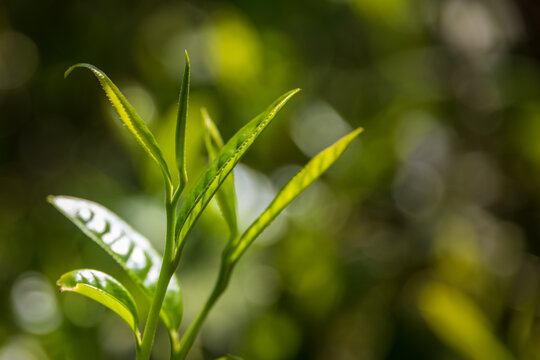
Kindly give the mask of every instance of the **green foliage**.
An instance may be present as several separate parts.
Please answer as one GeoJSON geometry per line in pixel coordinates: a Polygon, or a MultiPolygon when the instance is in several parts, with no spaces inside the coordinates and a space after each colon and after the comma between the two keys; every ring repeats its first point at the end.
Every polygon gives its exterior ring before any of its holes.
{"type": "Polygon", "coordinates": [[[139,318],[136,304],[132,296],[126,288],[119,282],[109,275],[99,271],[91,269],[80,269],[71,271],[62,275],[57,282],[61,292],[67,291],[77,293],[88,297],[102,304],[116,313],[127,323],[135,335],[137,347],[141,346],[141,339],[140,332],[138,328],[139,318]]]}
{"type": "Polygon", "coordinates": [[[277,113],[300,89],[294,89],[283,95],[277,99],[263,112],[254,118],[237,132],[223,147],[210,164],[205,172],[201,177],[180,208],[176,224],[177,251],[181,249],[184,243],[184,240],[190,231],[193,225],[213,196],[216,191],[230,172],[257,138],[270,123],[277,113]]]}
{"type": "Polygon", "coordinates": [[[317,155],[299,172],[289,181],[277,195],[271,203],[263,212],[249,227],[233,245],[229,260],[231,263],[235,263],[252,243],[260,234],[275,218],[288,205],[301,193],[318,178],[337,160],[350,144],[354,138],[362,132],[360,128],[343,137],[334,144],[317,155]]]}
{"type": "Polygon", "coordinates": [[[180,184],[178,188],[182,189],[187,182],[187,176],[185,158],[185,135],[187,119],[189,95],[190,77],[190,64],[188,55],[186,50],[185,55],[186,60],[184,74],[182,81],[179,98],[177,122],[175,140],[176,162],[179,173],[179,180],[180,184]]]}
{"type": "MultiPolygon", "coordinates": [[[[179,360],[185,359],[201,327],[213,306],[226,289],[234,267],[242,255],[256,238],[288,204],[326,171],[341,155],[362,129],[357,129],[336,142],[311,160],[279,193],[269,206],[242,235],[238,237],[238,224],[236,210],[236,198],[232,170],[281,109],[300,89],[295,89],[286,93],[273,102],[268,108],[245,125],[225,145],[218,130],[205,109],[201,111],[204,124],[204,139],[210,162],[209,166],[196,183],[177,212],[177,204],[187,181],[185,158],[185,142],[190,80],[190,68],[189,59],[186,51],[186,64],[180,92],[175,140],[176,148],[176,162],[179,173],[179,185],[173,184],[168,166],[165,161],[161,150],[150,130],[110,79],[101,71],[92,65],[78,64],[67,70],[66,75],[75,67],[86,67],[94,73],[123,123],[150,156],[160,166],[165,182],[165,207],[167,218],[167,233],[163,258],[152,247],[149,241],[109,210],[95,202],[68,196],[50,196],[49,201],[91,239],[99,245],[123,268],[151,302],[147,320],[142,339],[138,330],[138,314],[135,303],[125,287],[108,275],[92,270],[76,270],[63,275],[58,282],[62,290],[80,293],[105,305],[122,317],[134,331],[137,341],[137,359],[149,360],[159,316],[168,329],[171,343],[171,358],[179,360]],[[174,274],[181,257],[185,241],[193,226],[214,195],[230,231],[230,239],[223,252],[222,262],[215,286],[199,315],[179,340],[178,331],[182,316],[182,296],[177,278],[174,274]]],[[[240,359],[229,355],[221,359],[240,359]]]]}
{"type": "MultiPolygon", "coordinates": [[[[229,227],[231,237],[235,237],[238,233],[238,229],[236,207],[236,198],[234,184],[234,175],[232,172],[226,177],[216,195],[216,199],[223,216],[229,227]]],[[[214,161],[216,158],[220,150],[224,145],[222,138],[216,126],[210,117],[206,109],[202,107],[201,112],[201,116],[203,120],[205,129],[204,134],[205,145],[209,156],[210,161],[214,161]]]]}
{"type": "MultiPolygon", "coordinates": [[[[124,269],[134,282],[149,299],[153,298],[156,290],[158,278],[162,264],[162,257],[153,247],[148,239],[136,231],[129,225],[115,214],[101,205],[88,200],[67,196],[48,196],[49,202],[78,227],[84,233],[101,247],[124,269]]],[[[180,324],[182,316],[182,295],[177,276],[173,275],[169,284],[160,314],[161,318],[170,332],[176,332],[180,324]]]]}
{"type": "Polygon", "coordinates": [[[71,66],[65,73],[65,78],[76,68],[80,67],[89,69],[95,75],[121,120],[126,127],[133,135],[139,143],[152,159],[159,165],[167,183],[170,185],[172,181],[169,169],[162,152],[153,135],[148,128],[146,124],[140,117],[135,110],[116,86],[99,68],[89,64],[82,63],[71,66]]]}

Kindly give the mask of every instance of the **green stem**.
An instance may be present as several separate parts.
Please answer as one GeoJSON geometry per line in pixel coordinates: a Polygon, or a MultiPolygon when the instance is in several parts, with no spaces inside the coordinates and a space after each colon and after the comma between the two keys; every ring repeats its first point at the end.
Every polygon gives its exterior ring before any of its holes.
{"type": "Polygon", "coordinates": [[[207,318],[208,314],[219,298],[222,295],[228,284],[232,267],[222,263],[218,277],[211,294],[195,320],[190,326],[182,338],[180,343],[178,352],[173,360],[185,360],[185,359],[195,340],[199,332],[202,325],[207,318]]]}
{"type": "Polygon", "coordinates": [[[172,201],[172,207],[173,207],[175,212],[176,212],[176,208],[183,190],[185,187],[186,183],[181,180],[177,188],[173,193],[171,203],[172,201]]]}
{"type": "Polygon", "coordinates": [[[215,303],[219,296],[220,295],[216,295],[209,298],[194,322],[192,323],[190,327],[184,335],[180,344],[178,352],[174,360],[183,360],[185,359],[195,340],[202,325],[206,319],[209,312],[215,303]]]}
{"type": "Polygon", "coordinates": [[[157,326],[159,319],[159,315],[166,292],[172,276],[174,272],[172,257],[173,253],[174,245],[175,209],[175,202],[172,196],[172,188],[166,185],[166,210],[167,226],[166,243],[161,270],[153,299],[150,308],[143,336],[139,360],[148,360],[150,356],[157,326]]]}
{"type": "Polygon", "coordinates": [[[170,358],[171,360],[175,359],[176,353],[178,352],[179,346],[179,342],[178,333],[175,333],[173,338],[170,333],[170,339],[169,337],[170,343],[170,358]]]}

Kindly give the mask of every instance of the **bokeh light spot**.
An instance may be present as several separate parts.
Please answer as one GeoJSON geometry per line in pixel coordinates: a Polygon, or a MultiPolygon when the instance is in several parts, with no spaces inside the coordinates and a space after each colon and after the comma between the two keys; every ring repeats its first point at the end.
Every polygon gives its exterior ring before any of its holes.
{"type": "Polygon", "coordinates": [[[401,169],[396,178],[393,191],[395,201],[399,209],[406,214],[413,216],[425,216],[430,214],[437,206],[442,198],[444,191],[444,186],[440,174],[432,167],[427,164],[418,162],[416,163],[408,164],[401,169]]]}
{"type": "Polygon", "coordinates": [[[55,330],[60,326],[62,318],[58,306],[55,294],[47,279],[37,273],[25,273],[18,278],[12,288],[11,297],[12,308],[16,318],[17,322],[22,329],[30,333],[37,334],[46,334],[55,330]]]}
{"type": "Polygon", "coordinates": [[[25,35],[18,32],[10,31],[0,32],[0,90],[12,90],[21,87],[30,80],[36,69],[38,64],[38,49],[32,40],[25,35]]]}
{"type": "Polygon", "coordinates": [[[292,138],[297,145],[304,153],[310,157],[314,156],[324,148],[349,132],[351,128],[333,108],[325,102],[319,101],[314,101],[303,108],[295,118],[291,124],[291,134],[292,138]]]}
{"type": "Polygon", "coordinates": [[[41,346],[38,341],[31,337],[27,336],[18,336],[13,338],[8,339],[0,350],[0,360],[45,360],[49,359],[45,352],[41,346]]]}
{"type": "Polygon", "coordinates": [[[223,85],[243,89],[247,86],[256,81],[261,70],[262,62],[262,57],[259,38],[255,30],[248,21],[236,13],[229,12],[221,14],[215,18],[208,28],[208,55],[209,67],[216,75],[223,85]]]}

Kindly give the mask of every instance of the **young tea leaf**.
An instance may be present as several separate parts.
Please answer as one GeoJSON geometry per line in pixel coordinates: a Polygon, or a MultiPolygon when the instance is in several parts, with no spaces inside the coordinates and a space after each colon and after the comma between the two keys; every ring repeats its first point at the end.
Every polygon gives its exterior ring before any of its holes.
{"type": "Polygon", "coordinates": [[[76,68],[80,67],[89,69],[95,75],[121,120],[127,128],[134,136],[143,148],[160,167],[167,183],[171,185],[171,177],[169,169],[161,150],[157,142],[145,123],[138,115],[135,110],[116,86],[107,76],[106,74],[96,67],[90,64],[82,63],[71,66],[65,73],[65,78],[76,68]]]}
{"type": "Polygon", "coordinates": [[[182,189],[187,182],[187,176],[185,160],[185,136],[189,98],[190,78],[190,63],[188,55],[186,50],[185,55],[185,67],[179,98],[175,143],[176,149],[176,161],[180,179],[180,188],[182,189]]]}
{"type": "MultiPolygon", "coordinates": [[[[225,248],[221,260],[221,264],[214,288],[198,316],[186,332],[177,349],[178,359],[184,359],[193,343],[198,332],[209,312],[216,302],[226,289],[237,261],[254,240],[286,206],[329,168],[341,155],[355,138],[361,133],[362,129],[357,129],[339,140],[316,156],[298,173],[285,186],[267,208],[243,234],[241,237],[229,242],[225,248]]],[[[236,358],[229,356],[217,360],[231,360],[236,358]]],[[[227,145],[219,152],[222,154],[227,145]]]]}
{"type": "Polygon", "coordinates": [[[276,115],[279,110],[286,104],[291,97],[297,93],[300,89],[294,89],[283,95],[271,104],[267,109],[252,120],[239,130],[225,145],[217,155],[215,159],[199,179],[196,185],[189,194],[179,210],[175,232],[177,240],[177,254],[183,245],[184,240],[194,224],[223,181],[248,149],[276,115]]]}
{"type": "MultiPolygon", "coordinates": [[[[230,230],[231,238],[236,236],[238,231],[236,207],[236,197],[234,185],[234,175],[232,171],[224,181],[216,194],[216,200],[224,218],[230,230]]],[[[215,124],[214,124],[205,108],[201,108],[201,114],[205,131],[204,132],[204,139],[209,158],[212,162],[217,156],[220,150],[224,145],[222,138],[215,124]]]]}
{"type": "Polygon", "coordinates": [[[127,323],[132,330],[136,338],[137,346],[141,345],[141,335],[138,326],[138,312],[136,304],[128,290],[119,282],[107,274],[96,270],[88,269],[80,269],[71,271],[62,275],[56,283],[60,288],[60,292],[68,291],[78,293],[90,298],[100,303],[116,313],[127,323]]]}
{"type": "MultiPolygon", "coordinates": [[[[102,205],[88,200],[67,196],[49,196],[48,201],[85,233],[90,238],[104,249],[130,276],[148,298],[152,299],[156,289],[162,262],[162,258],[145,237],[131,228],[128,224],[102,205]]],[[[177,331],[182,317],[182,296],[178,279],[174,275],[169,284],[160,315],[162,320],[170,332],[177,331]]]]}
{"type": "Polygon", "coordinates": [[[332,145],[321,152],[317,155],[285,185],[267,208],[263,212],[249,227],[234,244],[230,257],[232,263],[236,262],[254,240],[275,218],[284,208],[318,178],[337,160],[350,144],[354,138],[362,132],[361,127],[345,136],[332,145]]]}

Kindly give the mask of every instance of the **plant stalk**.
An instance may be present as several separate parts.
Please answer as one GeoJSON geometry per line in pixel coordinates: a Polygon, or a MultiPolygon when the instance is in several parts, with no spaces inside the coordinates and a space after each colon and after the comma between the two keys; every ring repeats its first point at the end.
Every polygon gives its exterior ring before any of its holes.
{"type": "Polygon", "coordinates": [[[228,263],[224,261],[220,267],[220,271],[212,292],[198,315],[194,322],[190,326],[182,338],[179,347],[178,353],[175,355],[174,360],[185,360],[185,359],[195,340],[199,332],[202,325],[206,319],[210,311],[227,287],[232,269],[232,266],[228,263]]]}
{"type": "Polygon", "coordinates": [[[177,360],[185,360],[185,359],[195,340],[202,325],[206,319],[209,312],[221,294],[221,293],[212,292],[212,296],[210,296],[194,322],[191,325],[185,334],[180,343],[179,350],[174,359],[177,360]]]}
{"type": "Polygon", "coordinates": [[[172,258],[174,246],[174,234],[176,206],[176,202],[172,195],[172,187],[166,184],[166,218],[167,224],[166,239],[166,243],[161,270],[153,299],[150,308],[143,336],[139,360],[149,360],[157,326],[159,319],[159,315],[167,289],[174,271],[172,258]]]}

